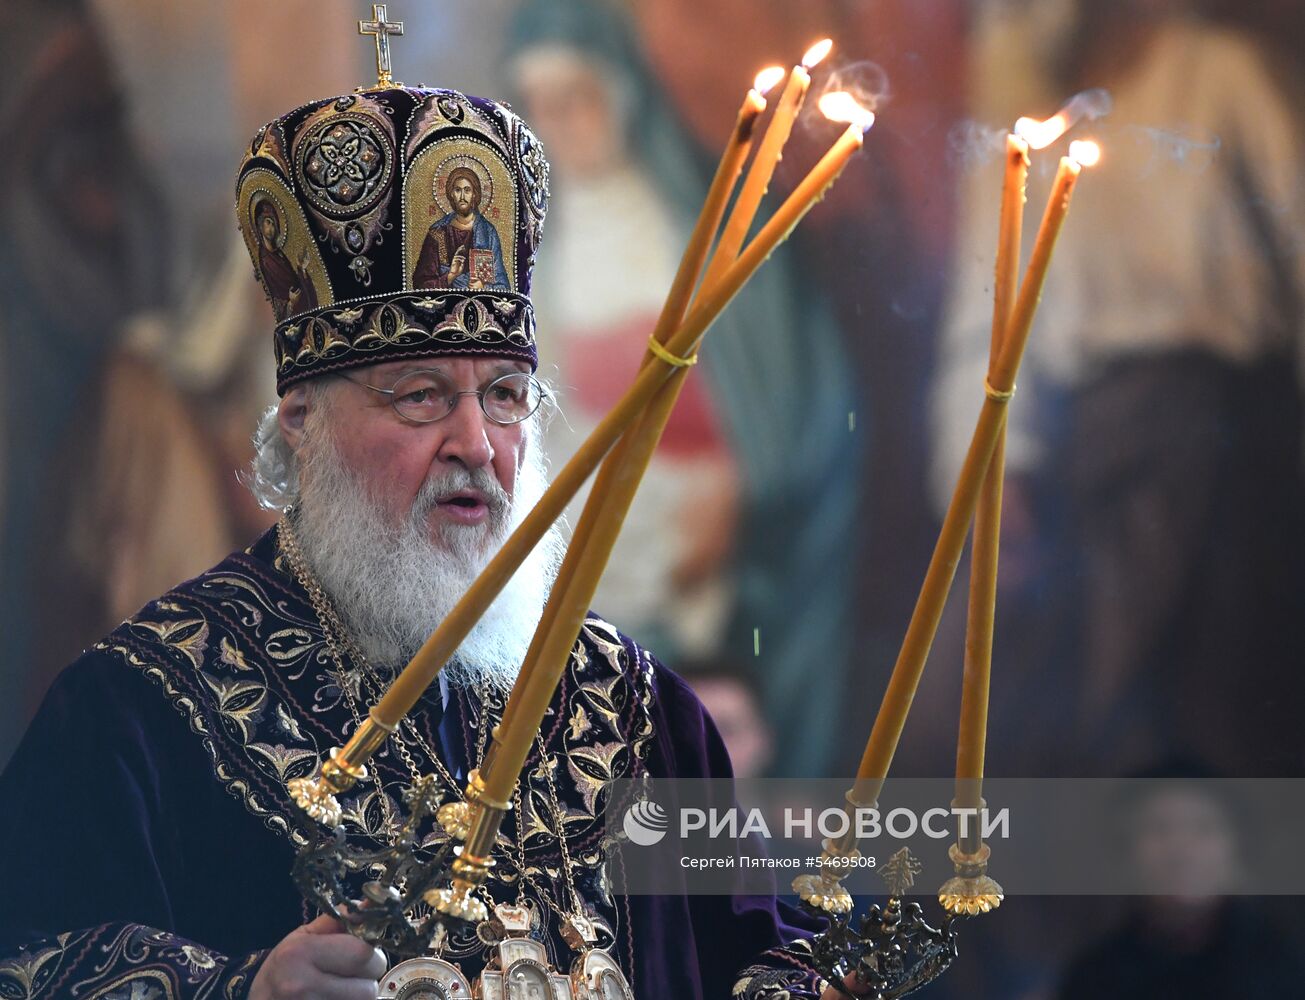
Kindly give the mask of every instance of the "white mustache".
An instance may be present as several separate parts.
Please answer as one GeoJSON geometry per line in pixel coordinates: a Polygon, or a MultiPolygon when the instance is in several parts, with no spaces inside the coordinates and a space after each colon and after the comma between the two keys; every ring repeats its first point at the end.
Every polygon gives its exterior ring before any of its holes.
{"type": "Polygon", "coordinates": [[[411,512],[414,519],[422,519],[438,505],[438,498],[462,490],[474,490],[484,497],[488,508],[491,527],[496,528],[508,521],[512,506],[512,498],[490,471],[484,467],[468,468],[460,466],[455,466],[429,478],[423,484],[414,501],[411,512]]]}

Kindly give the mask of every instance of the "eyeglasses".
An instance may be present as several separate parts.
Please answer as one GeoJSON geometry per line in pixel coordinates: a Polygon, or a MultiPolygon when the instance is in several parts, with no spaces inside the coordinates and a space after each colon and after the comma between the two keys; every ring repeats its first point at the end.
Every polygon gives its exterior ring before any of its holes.
{"type": "Polygon", "coordinates": [[[387,390],[341,374],[347,381],[390,397],[391,405],[402,418],[419,423],[436,422],[452,413],[462,395],[475,395],[485,416],[499,425],[512,425],[527,419],[539,408],[546,394],[542,384],[532,375],[522,372],[511,372],[496,378],[480,390],[459,390],[449,376],[437,369],[411,371],[401,377],[387,390]]]}

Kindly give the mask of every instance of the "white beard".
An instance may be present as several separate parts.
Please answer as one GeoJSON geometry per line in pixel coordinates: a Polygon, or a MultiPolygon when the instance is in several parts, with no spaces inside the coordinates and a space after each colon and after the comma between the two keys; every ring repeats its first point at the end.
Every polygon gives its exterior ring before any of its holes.
{"type": "MultiPolygon", "coordinates": [[[[455,467],[425,483],[403,524],[392,525],[370,489],[343,464],[326,425],[330,414],[323,414],[317,426],[311,428],[300,451],[299,496],[291,518],[305,559],[331,600],[351,638],[375,668],[390,675],[404,666],[443,620],[547,487],[546,472],[536,433],[528,443],[511,498],[488,469],[455,467]],[[442,524],[438,539],[432,542],[426,514],[434,508],[435,497],[463,488],[477,489],[488,499],[489,515],[483,525],[442,524]]],[[[452,683],[470,687],[484,683],[506,691],[515,681],[561,560],[564,544],[560,530],[552,527],[455,652],[442,674],[452,683]]]]}

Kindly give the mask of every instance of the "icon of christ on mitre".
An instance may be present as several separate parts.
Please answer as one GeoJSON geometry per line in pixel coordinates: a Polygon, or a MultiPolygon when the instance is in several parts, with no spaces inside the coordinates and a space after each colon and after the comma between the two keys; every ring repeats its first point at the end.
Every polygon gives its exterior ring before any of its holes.
{"type": "Polygon", "coordinates": [[[509,287],[499,236],[495,228],[480,211],[484,194],[481,180],[471,167],[459,164],[449,171],[444,182],[444,193],[450,211],[431,225],[423,244],[413,277],[413,287],[434,289],[453,288],[492,288],[505,289],[509,287]]]}

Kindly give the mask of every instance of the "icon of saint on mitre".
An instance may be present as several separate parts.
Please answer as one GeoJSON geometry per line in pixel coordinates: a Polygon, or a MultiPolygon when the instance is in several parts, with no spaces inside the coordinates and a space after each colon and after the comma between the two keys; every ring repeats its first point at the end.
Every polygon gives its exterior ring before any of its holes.
{"type": "Polygon", "coordinates": [[[308,273],[308,248],[304,248],[297,262],[293,264],[284,251],[287,232],[279,207],[271,197],[263,197],[256,200],[253,207],[254,224],[258,242],[258,266],[278,320],[318,307],[318,298],[311,278],[308,273]]]}
{"type": "Polygon", "coordinates": [[[481,177],[470,166],[458,165],[448,172],[444,179],[444,194],[449,211],[430,226],[422,246],[413,277],[413,287],[419,289],[510,289],[499,235],[496,228],[481,211],[486,195],[481,177]]]}

